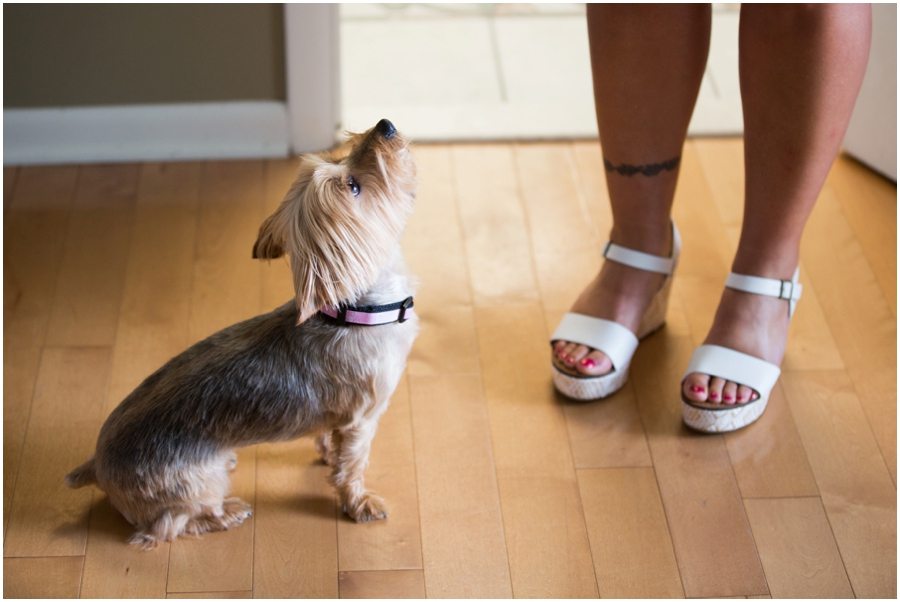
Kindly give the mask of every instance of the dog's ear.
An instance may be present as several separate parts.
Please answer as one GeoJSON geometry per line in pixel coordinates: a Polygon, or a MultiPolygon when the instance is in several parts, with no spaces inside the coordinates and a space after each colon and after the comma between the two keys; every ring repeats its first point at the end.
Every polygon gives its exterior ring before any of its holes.
{"type": "Polygon", "coordinates": [[[261,226],[252,253],[253,259],[275,259],[284,255],[284,235],[283,220],[279,214],[281,207],[277,211],[266,219],[261,226]]]}

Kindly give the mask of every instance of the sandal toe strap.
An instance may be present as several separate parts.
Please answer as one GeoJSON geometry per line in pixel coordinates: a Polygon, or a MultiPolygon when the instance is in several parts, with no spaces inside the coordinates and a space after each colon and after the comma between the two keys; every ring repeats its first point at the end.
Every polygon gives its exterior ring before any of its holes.
{"type": "Polygon", "coordinates": [[[767,397],[780,376],[781,371],[778,366],[750,355],[727,348],[715,345],[702,345],[695,350],[682,380],[692,373],[700,373],[721,378],[750,387],[763,397],[767,397]]]}
{"type": "Polygon", "coordinates": [[[610,358],[614,367],[619,368],[629,363],[638,345],[638,339],[635,334],[625,327],[613,321],[597,318],[575,313],[566,313],[562,320],[551,338],[551,343],[558,340],[563,340],[584,345],[602,352],[610,358]]]}

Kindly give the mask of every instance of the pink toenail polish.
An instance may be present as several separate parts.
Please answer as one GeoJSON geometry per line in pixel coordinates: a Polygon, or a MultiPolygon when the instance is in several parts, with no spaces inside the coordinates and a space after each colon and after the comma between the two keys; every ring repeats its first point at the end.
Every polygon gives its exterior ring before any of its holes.
{"type": "Polygon", "coordinates": [[[718,399],[718,394],[716,393],[711,393],[710,396],[713,399],[718,399]]]}
{"type": "Polygon", "coordinates": [[[732,400],[732,396],[728,395],[724,395],[723,398],[728,401],[732,400]]]}
{"type": "Polygon", "coordinates": [[[697,385],[692,385],[690,388],[691,391],[697,393],[701,393],[705,392],[705,388],[701,386],[697,385]]]}
{"type": "Polygon", "coordinates": [[[738,394],[737,399],[738,401],[742,401],[743,400],[743,396],[739,395],[738,394]]]}
{"type": "Polygon", "coordinates": [[[594,360],[590,358],[583,358],[580,363],[584,366],[588,368],[592,368],[596,366],[596,364],[594,360]]]}
{"type": "Polygon", "coordinates": [[[563,352],[558,354],[561,359],[565,359],[567,358],[567,354],[563,352]]]}

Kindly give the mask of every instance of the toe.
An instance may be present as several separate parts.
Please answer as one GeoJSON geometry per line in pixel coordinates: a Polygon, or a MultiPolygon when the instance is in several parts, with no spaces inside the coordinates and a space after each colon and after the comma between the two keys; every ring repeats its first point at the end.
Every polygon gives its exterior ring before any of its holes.
{"type": "Polygon", "coordinates": [[[739,385],[737,388],[736,400],[738,404],[748,403],[752,398],[753,391],[751,388],[744,385],[739,385]]]}
{"type": "Polygon", "coordinates": [[[725,384],[725,380],[717,377],[711,377],[709,384],[709,396],[708,401],[712,403],[722,403],[723,393],[723,388],[725,384]]]}
{"type": "Polygon", "coordinates": [[[573,367],[575,362],[573,356],[579,346],[574,343],[567,343],[563,348],[561,352],[558,353],[558,357],[562,364],[568,367],[573,367]]]}
{"type": "Polygon", "coordinates": [[[704,402],[708,400],[709,386],[709,376],[701,373],[692,373],[687,376],[683,384],[683,393],[686,399],[699,402],[704,402]]]}
{"type": "Polygon", "coordinates": [[[577,361],[576,368],[580,374],[592,376],[599,376],[607,373],[611,371],[613,367],[611,360],[602,352],[596,350],[592,350],[577,361]]]}
{"type": "Polygon", "coordinates": [[[723,402],[728,405],[732,405],[736,403],[737,389],[737,383],[732,382],[728,381],[723,388],[723,402]]]}

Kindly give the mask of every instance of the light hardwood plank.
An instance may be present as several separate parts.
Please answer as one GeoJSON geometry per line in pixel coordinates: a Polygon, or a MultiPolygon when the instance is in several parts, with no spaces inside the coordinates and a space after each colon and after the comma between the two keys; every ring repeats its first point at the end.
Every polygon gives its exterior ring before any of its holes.
{"type": "MultiPolygon", "coordinates": [[[[516,145],[516,157],[521,189],[529,220],[535,267],[540,282],[547,330],[541,337],[541,349],[535,351],[540,357],[542,384],[546,388],[550,382],[548,336],[585,286],[600,268],[601,240],[605,240],[611,222],[599,146],[586,144],[575,145],[516,145]]],[[[618,395],[608,404],[591,404],[582,406],[566,403],[564,409],[576,467],[610,462],[649,463],[649,457],[636,405],[628,403],[627,392],[618,395]],[[604,420],[614,417],[626,420],[613,423],[604,420]],[[612,439],[599,438],[614,434],[612,439]]]]}
{"type": "Polygon", "coordinates": [[[416,311],[420,318],[420,333],[408,359],[409,375],[432,375],[450,373],[477,373],[479,369],[473,326],[472,299],[460,225],[456,205],[456,195],[450,146],[421,146],[416,149],[420,181],[416,208],[402,240],[403,250],[412,274],[420,282],[416,295],[416,311]]]}
{"type": "Polygon", "coordinates": [[[79,556],[57,556],[59,557],[5,558],[3,565],[3,597],[9,599],[20,599],[33,598],[42,599],[65,598],[77,598],[79,595],[83,558],[79,556]]]}
{"type": "Polygon", "coordinates": [[[681,598],[684,594],[653,468],[622,468],[599,470],[578,470],[578,479],[600,596],[604,598],[681,598]]]}
{"type": "Polygon", "coordinates": [[[199,212],[191,298],[189,342],[196,342],[230,325],[257,315],[261,309],[260,277],[260,263],[252,259],[251,251],[263,218],[263,167],[261,161],[220,161],[204,163],[201,176],[199,212]]]}
{"type": "Polygon", "coordinates": [[[896,182],[891,182],[843,153],[837,159],[832,167],[827,180],[839,200],[843,213],[851,225],[871,267],[896,318],[897,272],[897,257],[895,251],[897,247],[897,193],[896,182]]]}
{"type": "MultiPolygon", "coordinates": [[[[170,548],[167,588],[168,592],[242,591],[253,588],[253,562],[254,520],[251,516],[241,525],[229,530],[204,534],[201,538],[180,538],[172,542],[170,548]]],[[[231,473],[232,495],[238,497],[253,506],[256,476],[256,446],[238,450],[238,467],[231,473]]]]}
{"type": "Polygon", "coordinates": [[[418,188],[416,206],[401,242],[410,271],[422,282],[416,294],[417,308],[439,307],[445,309],[471,306],[472,298],[456,201],[457,195],[450,147],[446,145],[422,146],[415,148],[420,183],[418,188]]]}
{"type": "MultiPolygon", "coordinates": [[[[734,248],[728,237],[722,234],[725,227],[720,216],[715,200],[709,188],[693,141],[687,141],[683,150],[678,186],[676,190],[672,214],[681,234],[683,245],[675,280],[675,284],[686,277],[706,278],[719,283],[713,301],[716,305],[733,259],[734,248]]],[[[683,297],[682,301],[686,311],[699,300],[683,297]]],[[[699,330],[691,323],[691,331],[708,330],[708,326],[699,330]]]]}
{"type": "MultiPolygon", "coordinates": [[[[285,597],[321,598],[338,596],[338,567],[337,522],[339,516],[333,488],[327,481],[330,470],[320,459],[311,438],[307,437],[293,442],[259,446],[257,453],[256,509],[254,517],[253,595],[260,598],[285,597]]],[[[261,264],[261,294],[263,310],[268,311],[281,305],[294,296],[289,260],[284,259],[261,264]]],[[[277,208],[294,179],[297,167],[297,158],[266,161],[264,179],[265,196],[263,214],[267,216],[277,208]]]]}
{"type": "Polygon", "coordinates": [[[384,498],[388,505],[388,520],[357,524],[343,517],[338,522],[339,567],[342,571],[387,571],[422,568],[421,540],[408,386],[405,374],[392,397],[391,404],[379,421],[378,430],[370,455],[370,465],[366,472],[366,487],[384,498]]]}
{"type": "Polygon", "coordinates": [[[165,595],[167,599],[251,599],[253,591],[246,591],[224,592],[202,592],[180,593],[173,593],[165,595]]]}
{"type": "MultiPolygon", "coordinates": [[[[448,374],[477,374],[479,370],[479,363],[478,351],[474,329],[474,313],[471,307],[449,307],[420,300],[417,295],[415,303],[415,310],[419,318],[420,331],[408,359],[408,374],[418,376],[448,374]]],[[[439,286],[426,283],[437,275],[432,273],[422,276],[423,286],[439,286]]]]}
{"type": "MultiPolygon", "coordinates": [[[[261,161],[219,161],[204,163],[201,171],[199,208],[190,303],[188,343],[196,342],[223,328],[259,314],[261,299],[261,273],[259,263],[252,259],[250,252],[263,216],[263,166],[261,161]]],[[[173,542],[170,555],[168,592],[240,591],[250,588],[252,581],[253,531],[254,522],[252,518],[230,531],[209,534],[198,540],[180,539],[173,542]]],[[[254,505],[256,448],[239,450],[239,468],[232,474],[233,494],[254,505]]]]}
{"type": "Polygon", "coordinates": [[[132,231],[139,170],[139,165],[96,165],[81,167],[73,204],[63,258],[56,286],[54,305],[45,343],[50,346],[83,345],[111,346],[114,341],[125,276],[126,261],[132,231]]]}
{"type": "Polygon", "coordinates": [[[782,382],[818,484],[823,504],[855,595],[863,598],[896,597],[896,491],[865,416],[853,383],[846,373],[826,371],[783,374],[782,382]]]}
{"type": "Polygon", "coordinates": [[[334,598],[338,596],[337,511],[333,487],[326,481],[331,469],[321,461],[310,438],[305,438],[287,443],[259,445],[257,463],[257,498],[254,518],[255,539],[253,560],[254,598],[334,598]]]}
{"type": "Polygon", "coordinates": [[[738,227],[742,224],[744,204],[744,185],[743,138],[704,138],[691,140],[690,144],[696,152],[706,181],[715,202],[721,222],[728,227],[738,227]]]}
{"type": "Polygon", "coordinates": [[[425,584],[422,570],[380,570],[378,571],[353,571],[340,573],[340,597],[346,599],[425,599],[425,584]]]}
{"type": "Polygon", "coordinates": [[[527,212],[535,271],[544,308],[552,310],[567,310],[584,287],[599,271],[602,246],[581,183],[572,149],[566,145],[542,144],[520,144],[515,146],[515,157],[522,198],[527,212]]]}
{"type": "Polygon", "coordinates": [[[107,410],[108,414],[145,378],[188,346],[189,301],[193,275],[192,264],[196,240],[201,163],[146,164],[142,166],[135,207],[134,228],[126,262],[123,294],[113,353],[113,365],[107,410]]]}
{"type": "Polygon", "coordinates": [[[20,169],[14,197],[10,199],[4,225],[4,260],[3,449],[3,527],[6,534],[10,507],[20,464],[22,447],[42,348],[50,315],[58,270],[61,262],[71,203],[74,193],[78,169],[73,167],[30,167],[20,169]]]}
{"type": "Polygon", "coordinates": [[[24,443],[20,473],[11,507],[9,525],[4,544],[4,556],[64,556],[84,554],[88,525],[88,513],[91,501],[91,488],[73,490],[64,486],[63,477],[69,471],[88,459],[94,449],[95,437],[105,402],[110,356],[109,348],[50,348],[44,350],[36,382],[33,406],[24,443]]]}
{"type": "Polygon", "coordinates": [[[724,442],[721,436],[696,434],[683,425],[678,391],[684,368],[694,347],[686,337],[651,337],[642,343],[633,360],[631,378],[637,395],[685,593],[686,597],[719,597],[733,595],[762,595],[768,593],[763,573],[724,442]],[[727,563],[710,562],[710,558],[729,558],[727,563]]]}
{"type": "MultiPolygon", "coordinates": [[[[135,223],[127,259],[123,296],[113,353],[109,393],[105,411],[106,416],[145,378],[188,346],[189,305],[196,234],[201,164],[185,162],[166,164],[146,164],[142,165],[135,207],[135,223]]],[[[99,491],[95,495],[86,554],[83,592],[86,597],[165,597],[170,544],[162,544],[159,549],[149,554],[125,543],[133,530],[99,491]]]]}
{"type": "Polygon", "coordinates": [[[166,593],[170,546],[168,542],[162,543],[154,551],[145,551],[126,542],[135,530],[112,505],[105,494],[95,489],[93,502],[90,513],[90,523],[84,558],[84,574],[82,579],[81,598],[164,598],[166,593]]]}
{"type": "Polygon", "coordinates": [[[773,596],[779,598],[850,598],[854,597],[823,507],[818,497],[745,500],[745,505],[766,575],[768,585],[773,596]]]}
{"type": "Polygon", "coordinates": [[[515,597],[564,598],[594,597],[598,594],[563,412],[552,387],[540,307],[534,304],[481,307],[475,310],[485,396],[490,424],[513,592],[515,597]]]}
{"type": "Polygon", "coordinates": [[[771,393],[766,410],[761,418],[752,427],[729,433],[724,436],[731,463],[743,498],[809,496],[818,495],[818,488],[805,451],[799,436],[796,425],[780,384],[776,384],[771,393]]]}
{"type": "Polygon", "coordinates": [[[602,468],[652,466],[652,462],[633,388],[629,382],[615,394],[599,402],[593,403],[564,402],[564,409],[575,468],[602,468]]]}
{"type": "Polygon", "coordinates": [[[805,263],[801,259],[800,266],[800,281],[804,286],[802,299],[799,303],[790,324],[786,352],[781,366],[783,371],[806,370],[843,370],[845,367],[843,358],[830,328],[816,288],[810,278],[805,263]]]}
{"type": "Polygon", "coordinates": [[[606,241],[612,226],[612,215],[604,169],[601,149],[598,141],[583,142],[575,142],[571,144],[577,168],[576,182],[580,187],[585,198],[599,240],[606,241]]]}
{"type": "Polygon", "coordinates": [[[452,157],[470,280],[476,306],[506,303],[534,302],[538,300],[538,293],[531,260],[527,224],[519,194],[512,147],[504,145],[481,145],[461,146],[457,145],[452,148],[452,157]]]}
{"type": "Polygon", "coordinates": [[[473,375],[444,375],[440,376],[410,376],[410,397],[412,412],[421,523],[423,562],[427,597],[511,597],[510,575],[491,445],[488,420],[480,379],[473,375]]]}
{"type": "Polygon", "coordinates": [[[897,472],[897,404],[896,385],[897,377],[896,320],[862,248],[830,186],[825,186],[809,221],[802,245],[804,262],[833,335],[895,485],[897,472]]]}
{"type": "Polygon", "coordinates": [[[691,337],[657,335],[644,340],[633,360],[631,378],[638,399],[686,597],[696,597],[769,594],[726,448],[722,437],[695,434],[682,424],[679,394],[681,379],[700,332],[705,336],[708,325],[704,322],[717,300],[693,297],[683,286],[689,281],[702,282],[705,287],[718,280],[720,291],[731,260],[729,243],[717,235],[723,227],[705,180],[695,149],[690,143],[685,145],[674,211],[684,242],[679,274],[675,277],[673,294],[679,296],[690,325],[691,337]],[[714,557],[729,557],[727,565],[707,562],[714,557]]]}

